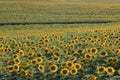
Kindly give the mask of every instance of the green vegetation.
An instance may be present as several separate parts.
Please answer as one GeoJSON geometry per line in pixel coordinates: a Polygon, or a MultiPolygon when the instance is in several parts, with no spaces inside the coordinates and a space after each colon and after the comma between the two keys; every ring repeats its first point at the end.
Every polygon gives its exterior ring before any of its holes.
{"type": "Polygon", "coordinates": [[[1,0],[0,3],[0,80],[38,80],[36,79],[43,80],[99,80],[119,80],[120,78],[120,20],[120,1],[118,0],[61,0],[1,0]]]}

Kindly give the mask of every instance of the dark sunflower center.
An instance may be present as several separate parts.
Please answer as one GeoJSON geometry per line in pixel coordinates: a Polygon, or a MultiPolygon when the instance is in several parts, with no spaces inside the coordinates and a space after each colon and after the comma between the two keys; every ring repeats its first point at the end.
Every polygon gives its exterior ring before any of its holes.
{"type": "Polygon", "coordinates": [[[109,72],[112,72],[112,69],[108,69],[109,72]]]}
{"type": "Polygon", "coordinates": [[[72,73],[75,73],[76,71],[77,70],[72,70],[72,73]]]}
{"type": "Polygon", "coordinates": [[[63,74],[67,74],[67,70],[63,70],[63,74]]]}
{"type": "Polygon", "coordinates": [[[100,68],[99,71],[101,71],[101,72],[105,70],[102,68],[100,68]]]}
{"type": "Polygon", "coordinates": [[[51,70],[55,70],[55,67],[53,66],[52,65],[51,70]]]}

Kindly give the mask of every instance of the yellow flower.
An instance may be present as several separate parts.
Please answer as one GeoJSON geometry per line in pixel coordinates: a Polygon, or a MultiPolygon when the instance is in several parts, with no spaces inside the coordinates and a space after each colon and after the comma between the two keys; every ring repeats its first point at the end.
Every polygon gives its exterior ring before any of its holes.
{"type": "Polygon", "coordinates": [[[54,62],[59,62],[60,61],[60,57],[53,57],[52,60],[54,62]]]}
{"type": "Polygon", "coordinates": [[[14,70],[13,66],[8,66],[7,69],[8,72],[10,73],[14,71],[14,70]]]}
{"type": "Polygon", "coordinates": [[[2,44],[0,44],[0,48],[3,48],[5,46],[2,44]]]}
{"type": "Polygon", "coordinates": [[[83,49],[79,49],[75,52],[78,54],[80,54],[84,53],[84,50],[83,49]]]}
{"type": "Polygon", "coordinates": [[[37,59],[36,57],[37,64],[39,64],[43,62],[43,61],[42,57],[38,57],[37,59]]]}
{"type": "Polygon", "coordinates": [[[48,67],[52,65],[53,65],[53,61],[46,61],[46,67],[48,67]]]}
{"type": "Polygon", "coordinates": [[[120,56],[120,49],[117,49],[116,52],[117,55],[120,56]]]}
{"type": "Polygon", "coordinates": [[[35,55],[38,57],[42,57],[42,54],[38,53],[35,55]]]}
{"type": "Polygon", "coordinates": [[[78,63],[74,63],[74,68],[77,68],[75,69],[80,70],[81,69],[81,65],[78,63]]]}
{"type": "Polygon", "coordinates": [[[68,68],[70,68],[74,67],[74,66],[73,62],[69,61],[66,62],[68,68]]]}
{"type": "Polygon", "coordinates": [[[112,67],[108,67],[104,70],[106,71],[108,75],[113,75],[115,73],[115,69],[112,67]]]}
{"type": "Polygon", "coordinates": [[[32,52],[28,54],[28,57],[33,57],[35,54],[36,53],[32,51],[32,52]]]}
{"type": "Polygon", "coordinates": [[[64,76],[68,76],[70,72],[69,69],[65,68],[64,68],[59,72],[64,76]]]}
{"type": "Polygon", "coordinates": [[[67,56],[68,54],[68,50],[65,49],[64,52],[67,56]]]}
{"type": "Polygon", "coordinates": [[[63,62],[61,66],[62,67],[64,68],[67,67],[67,62],[63,62]]]}
{"type": "Polygon", "coordinates": [[[23,68],[20,72],[21,75],[23,76],[27,76],[27,70],[26,72],[23,68]]]}
{"type": "Polygon", "coordinates": [[[18,54],[14,54],[13,58],[16,59],[20,58],[19,57],[19,55],[18,54]]]}
{"type": "Polygon", "coordinates": [[[53,55],[57,57],[61,57],[60,53],[58,52],[54,52],[53,55]]]}
{"type": "Polygon", "coordinates": [[[100,52],[99,55],[100,57],[104,57],[108,56],[108,53],[104,51],[100,52]]]}
{"type": "Polygon", "coordinates": [[[22,58],[25,54],[23,50],[20,50],[19,53],[19,54],[22,58]]]}
{"type": "Polygon", "coordinates": [[[78,58],[74,56],[70,58],[68,58],[68,61],[75,62],[77,59],[78,58]]]}
{"type": "Polygon", "coordinates": [[[77,69],[76,68],[72,68],[71,70],[70,68],[70,74],[75,75],[78,73],[77,69]]]}
{"type": "Polygon", "coordinates": [[[93,59],[92,58],[92,56],[90,54],[86,53],[85,52],[84,59],[89,60],[93,59]]]}
{"type": "Polygon", "coordinates": [[[90,48],[90,53],[92,54],[96,54],[98,52],[97,48],[90,48]]]}
{"type": "Polygon", "coordinates": [[[104,74],[105,72],[105,67],[103,66],[98,66],[97,69],[97,73],[100,74],[104,74]]]}
{"type": "Polygon", "coordinates": [[[39,65],[38,68],[39,71],[43,73],[44,73],[44,66],[43,65],[39,65]]]}
{"type": "Polygon", "coordinates": [[[18,64],[14,64],[13,67],[14,72],[15,71],[19,71],[19,65],[18,64]]]}
{"type": "Polygon", "coordinates": [[[36,59],[32,59],[34,60],[31,60],[31,64],[34,66],[36,66],[37,62],[36,59]]]}
{"type": "Polygon", "coordinates": [[[88,80],[97,80],[97,77],[94,75],[93,75],[89,77],[88,80]]]}
{"type": "Polygon", "coordinates": [[[20,64],[21,63],[20,59],[16,58],[17,59],[13,59],[14,63],[16,64],[20,64]]]}
{"type": "Polygon", "coordinates": [[[30,67],[28,66],[31,65],[27,62],[23,62],[19,65],[24,68],[30,67]]]}
{"type": "Polygon", "coordinates": [[[58,66],[53,64],[52,66],[51,64],[50,68],[49,66],[50,72],[54,73],[57,72],[58,68],[58,66]]]}
{"type": "Polygon", "coordinates": [[[27,76],[32,77],[33,77],[33,72],[29,70],[26,71],[27,76]]]}

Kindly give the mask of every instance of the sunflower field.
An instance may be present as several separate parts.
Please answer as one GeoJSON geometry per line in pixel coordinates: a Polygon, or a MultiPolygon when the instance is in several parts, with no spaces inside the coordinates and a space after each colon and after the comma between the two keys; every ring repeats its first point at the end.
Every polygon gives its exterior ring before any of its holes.
{"type": "Polygon", "coordinates": [[[50,31],[36,30],[29,30],[31,31],[24,30],[9,32],[11,31],[5,32],[5,33],[1,31],[0,36],[0,80],[54,80],[105,80],[116,80],[120,78],[120,31],[119,27],[114,30],[113,29],[109,30],[105,29],[106,28],[100,29],[96,29],[89,30],[85,32],[82,31],[77,28],[76,30],[70,29],[63,30],[63,29],[54,31],[48,30],[50,31]]]}

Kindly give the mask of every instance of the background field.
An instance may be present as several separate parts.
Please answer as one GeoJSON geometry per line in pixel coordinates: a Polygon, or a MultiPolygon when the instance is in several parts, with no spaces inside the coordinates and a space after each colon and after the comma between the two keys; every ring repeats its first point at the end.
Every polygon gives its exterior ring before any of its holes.
{"type": "Polygon", "coordinates": [[[72,27],[91,26],[105,26],[118,25],[120,22],[120,1],[118,0],[100,0],[102,1],[94,0],[58,0],[60,1],[54,0],[28,0],[1,0],[0,3],[0,23],[1,27],[0,28],[4,28],[3,27],[7,29],[22,29],[20,28],[22,27],[17,27],[20,26],[24,26],[24,28],[29,29],[32,27],[32,29],[35,28],[39,29],[37,28],[50,27],[54,28],[63,27],[72,27]]]}

